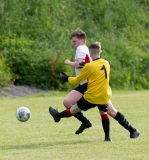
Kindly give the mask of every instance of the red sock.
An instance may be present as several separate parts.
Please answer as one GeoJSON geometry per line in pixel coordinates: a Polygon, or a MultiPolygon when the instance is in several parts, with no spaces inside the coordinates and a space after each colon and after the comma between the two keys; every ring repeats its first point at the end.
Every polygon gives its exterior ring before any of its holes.
{"type": "Polygon", "coordinates": [[[106,113],[107,114],[101,115],[103,129],[105,133],[105,139],[109,139],[110,137],[110,122],[108,114],[106,113]]]}
{"type": "Polygon", "coordinates": [[[66,110],[66,114],[70,117],[73,116],[71,112],[70,113],[70,108],[66,110]]]}
{"type": "Polygon", "coordinates": [[[101,115],[101,118],[102,120],[109,119],[109,117],[107,113],[103,115],[101,115]]]}

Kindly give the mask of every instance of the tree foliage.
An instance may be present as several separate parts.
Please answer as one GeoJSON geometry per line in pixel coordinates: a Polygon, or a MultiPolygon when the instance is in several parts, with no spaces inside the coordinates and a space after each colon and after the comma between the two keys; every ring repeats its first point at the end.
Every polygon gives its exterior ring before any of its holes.
{"type": "Polygon", "coordinates": [[[71,47],[69,36],[72,31],[79,27],[85,31],[87,35],[87,45],[95,41],[100,41],[102,45],[102,54],[101,56],[109,61],[111,65],[111,79],[110,83],[112,88],[121,89],[149,89],[149,54],[148,56],[149,48],[149,4],[147,0],[120,1],[118,0],[81,0],[80,2],[72,0],[63,0],[65,1],[57,0],[53,1],[47,0],[0,0],[0,44],[0,55],[4,57],[13,74],[13,78],[8,79],[15,79],[15,84],[25,84],[32,85],[43,88],[60,89],[69,88],[69,86],[61,86],[59,79],[59,72],[64,71],[74,76],[74,71],[68,67],[63,65],[63,60],[67,58],[73,60],[74,55],[74,51],[71,47]]]}

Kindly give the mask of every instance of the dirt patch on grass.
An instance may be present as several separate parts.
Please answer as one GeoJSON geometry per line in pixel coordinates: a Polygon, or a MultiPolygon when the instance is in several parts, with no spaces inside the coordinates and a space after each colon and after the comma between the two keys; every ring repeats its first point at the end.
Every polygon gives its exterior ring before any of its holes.
{"type": "Polygon", "coordinates": [[[0,88],[0,97],[14,97],[14,98],[27,96],[31,95],[35,95],[40,93],[47,94],[51,91],[47,90],[45,90],[30,86],[22,85],[24,86],[18,86],[11,84],[13,85],[9,85],[9,86],[4,88],[0,88]]]}

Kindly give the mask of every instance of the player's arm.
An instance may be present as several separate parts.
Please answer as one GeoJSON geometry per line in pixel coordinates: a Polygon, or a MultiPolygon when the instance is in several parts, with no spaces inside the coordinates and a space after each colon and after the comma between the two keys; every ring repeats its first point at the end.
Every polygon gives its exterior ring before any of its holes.
{"type": "Polygon", "coordinates": [[[66,74],[63,72],[60,73],[60,78],[63,85],[65,82],[69,82],[69,83],[74,85],[77,84],[78,84],[83,81],[86,80],[91,72],[90,68],[87,66],[89,65],[85,66],[79,74],[75,77],[70,77],[66,74]]]}
{"type": "Polygon", "coordinates": [[[79,74],[75,77],[68,77],[68,82],[73,85],[74,85],[78,84],[87,79],[88,79],[89,76],[91,72],[90,67],[89,69],[88,65],[85,65],[84,67],[79,74]]]}
{"type": "Polygon", "coordinates": [[[78,64],[83,62],[85,61],[81,58],[79,58],[73,62],[67,59],[64,61],[64,64],[69,66],[73,68],[79,68],[80,66],[80,64],[78,64]]]}

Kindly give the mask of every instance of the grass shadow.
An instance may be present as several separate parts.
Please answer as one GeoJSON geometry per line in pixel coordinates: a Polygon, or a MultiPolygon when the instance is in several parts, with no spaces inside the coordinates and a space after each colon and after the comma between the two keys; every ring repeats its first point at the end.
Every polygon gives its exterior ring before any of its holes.
{"type": "Polygon", "coordinates": [[[95,142],[95,140],[80,140],[70,141],[72,140],[66,141],[68,140],[62,141],[62,140],[60,141],[54,141],[46,142],[34,143],[22,145],[0,145],[0,150],[11,150],[26,149],[43,148],[51,146],[55,147],[56,146],[60,146],[64,145],[62,146],[69,145],[75,145],[89,143],[95,142]]]}

